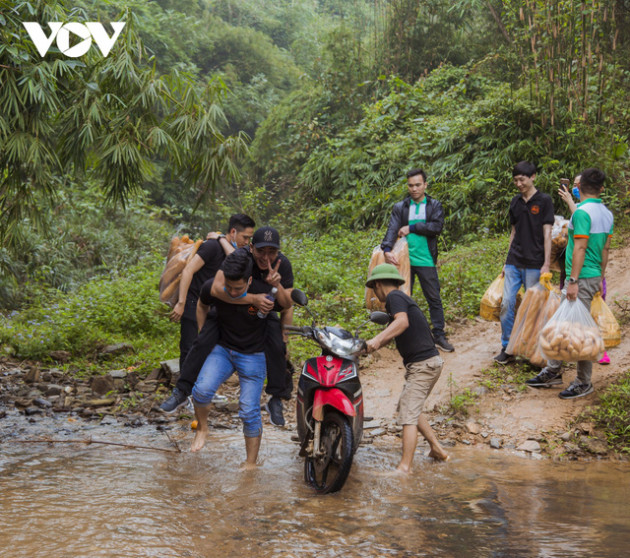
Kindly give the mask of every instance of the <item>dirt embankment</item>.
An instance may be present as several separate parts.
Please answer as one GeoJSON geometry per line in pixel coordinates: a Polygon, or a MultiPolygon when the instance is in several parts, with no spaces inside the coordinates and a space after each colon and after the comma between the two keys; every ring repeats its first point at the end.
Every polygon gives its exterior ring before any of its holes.
{"type": "MultiPolygon", "coordinates": [[[[558,397],[559,389],[532,389],[523,387],[523,365],[501,367],[493,362],[493,356],[500,351],[500,324],[479,319],[451,327],[450,340],[456,348],[455,353],[442,353],[445,363],[442,374],[427,402],[426,410],[430,412],[434,427],[446,443],[482,444],[537,453],[541,452],[556,456],[576,457],[590,455],[606,455],[606,450],[599,433],[588,423],[575,424],[576,419],[591,405],[595,404],[599,395],[616,377],[630,369],[630,326],[622,327],[622,344],[609,350],[611,365],[594,364],[593,371],[594,394],[573,400],[563,400],[558,397]],[[454,398],[467,404],[468,416],[446,417],[446,411],[454,398]]],[[[363,377],[367,414],[385,420],[392,419],[403,383],[404,369],[400,358],[395,350],[383,349],[365,367],[363,377]]],[[[607,273],[607,301],[614,311],[614,300],[630,296],[630,246],[612,251],[607,273]]],[[[575,364],[564,364],[564,388],[575,378],[575,364]]]]}

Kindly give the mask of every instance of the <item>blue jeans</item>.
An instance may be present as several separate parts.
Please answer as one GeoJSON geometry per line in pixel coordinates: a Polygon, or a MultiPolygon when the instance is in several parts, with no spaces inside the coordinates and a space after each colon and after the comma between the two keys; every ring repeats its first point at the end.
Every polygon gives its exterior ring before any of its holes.
{"type": "Polygon", "coordinates": [[[200,372],[192,391],[193,400],[196,405],[202,406],[209,405],[217,390],[232,374],[236,370],[240,383],[239,406],[239,416],[243,423],[243,430],[245,437],[259,437],[262,433],[262,423],[260,407],[261,396],[266,375],[265,356],[263,352],[251,354],[245,354],[217,345],[208,356],[200,372]]]}
{"type": "Polygon", "coordinates": [[[505,264],[505,278],[502,302],[501,307],[500,318],[502,333],[501,341],[503,350],[507,347],[513,327],[515,318],[515,308],[517,293],[523,284],[526,290],[538,283],[540,278],[540,269],[533,269],[517,268],[516,266],[505,264]]]}

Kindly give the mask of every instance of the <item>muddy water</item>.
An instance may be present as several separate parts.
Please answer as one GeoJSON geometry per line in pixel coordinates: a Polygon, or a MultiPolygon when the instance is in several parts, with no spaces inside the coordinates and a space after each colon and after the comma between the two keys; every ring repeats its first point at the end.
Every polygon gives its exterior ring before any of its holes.
{"type": "MultiPolygon", "coordinates": [[[[49,424],[25,425],[6,418],[0,422],[0,553],[1,557],[225,557],[450,556],[626,556],[630,534],[630,467],[622,463],[555,464],[527,459],[506,453],[454,448],[451,462],[437,465],[417,454],[417,472],[407,480],[382,474],[393,467],[400,447],[390,444],[361,446],[348,482],[341,493],[323,497],[314,495],[302,482],[302,465],[290,432],[266,428],[261,453],[263,465],[253,472],[238,470],[245,453],[240,432],[214,429],[208,447],[200,454],[171,454],[94,445],[26,445],[9,442],[37,435],[52,435],[59,439],[87,438],[172,448],[165,434],[152,427],[128,428],[120,424],[93,426],[61,419],[49,424]]],[[[184,424],[169,431],[186,448],[191,437],[184,424]]]]}

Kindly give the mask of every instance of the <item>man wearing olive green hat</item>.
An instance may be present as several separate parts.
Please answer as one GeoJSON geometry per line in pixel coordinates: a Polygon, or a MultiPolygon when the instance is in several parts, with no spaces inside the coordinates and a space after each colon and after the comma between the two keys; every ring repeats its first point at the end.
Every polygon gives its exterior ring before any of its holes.
{"type": "Polygon", "coordinates": [[[402,458],[396,470],[402,473],[410,473],[419,431],[430,445],[429,457],[445,462],[449,457],[440,444],[435,433],[422,413],[422,409],[427,398],[440,375],[444,364],[436,347],[426,318],[414,300],[398,289],[405,282],[393,264],[382,264],[374,267],[366,283],[367,287],[373,289],[379,301],[384,303],[391,320],[387,328],[367,342],[367,353],[374,352],[393,339],[405,365],[405,383],[398,405],[398,422],[403,426],[402,447],[402,458]]]}

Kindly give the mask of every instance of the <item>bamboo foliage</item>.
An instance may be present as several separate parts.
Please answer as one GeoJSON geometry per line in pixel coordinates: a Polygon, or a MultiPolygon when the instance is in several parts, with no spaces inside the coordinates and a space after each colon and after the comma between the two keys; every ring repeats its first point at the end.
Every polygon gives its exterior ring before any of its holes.
{"type": "MultiPolygon", "coordinates": [[[[602,122],[604,117],[605,89],[615,70],[615,53],[617,46],[618,31],[615,16],[616,2],[609,0],[561,0],[554,2],[539,0],[503,0],[502,20],[522,63],[523,76],[530,80],[530,96],[540,109],[546,108],[551,127],[557,123],[558,110],[563,109],[587,121],[602,122]]],[[[610,120],[614,115],[607,115],[610,120]]]]}
{"type": "Polygon", "coordinates": [[[38,211],[40,199],[54,199],[60,177],[73,176],[82,180],[87,174],[99,181],[111,201],[124,204],[152,174],[156,159],[166,160],[194,193],[201,196],[238,176],[236,161],[246,153],[246,138],[241,134],[226,136],[222,132],[227,126],[221,107],[227,87],[218,79],[202,87],[189,75],[175,71],[168,75],[159,75],[154,67],[144,64],[147,54],[139,38],[133,14],[128,9],[120,16],[127,24],[112,52],[105,58],[91,51],[79,61],[66,58],[55,48],[44,59],[38,55],[21,24],[27,16],[38,21],[66,21],[71,16],[81,20],[81,13],[67,13],[63,3],[35,3],[10,1],[3,4],[0,31],[0,241],[12,240],[20,224],[27,218],[36,224],[44,223],[38,211]]]}

